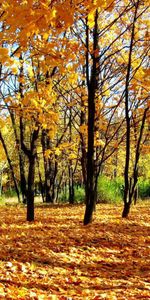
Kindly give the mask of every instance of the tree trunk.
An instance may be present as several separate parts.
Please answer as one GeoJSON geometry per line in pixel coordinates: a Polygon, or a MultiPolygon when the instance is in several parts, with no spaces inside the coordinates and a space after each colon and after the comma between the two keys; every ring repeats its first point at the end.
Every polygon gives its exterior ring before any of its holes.
{"type": "Polygon", "coordinates": [[[4,170],[0,171],[0,196],[2,196],[2,183],[3,175],[3,171],[4,170]]]}
{"type": "Polygon", "coordinates": [[[125,218],[127,218],[130,211],[131,201],[129,202],[124,202],[124,208],[122,213],[122,217],[125,218]]]}
{"type": "MultiPolygon", "coordinates": [[[[80,133],[81,147],[81,160],[82,174],[84,186],[86,186],[87,175],[86,173],[87,171],[86,166],[87,162],[86,159],[87,161],[86,145],[84,133],[80,133]]],[[[84,103],[83,99],[81,97],[81,111],[80,122],[80,126],[86,125],[86,114],[84,110],[85,110],[84,103]]]]}
{"type": "Polygon", "coordinates": [[[69,165],[69,202],[70,204],[74,204],[74,185],[73,176],[72,167],[73,166],[69,165]]]}
{"type": "Polygon", "coordinates": [[[132,203],[131,186],[131,182],[129,182],[129,170],[130,164],[129,166],[130,160],[130,152],[131,132],[130,125],[129,106],[129,100],[130,102],[129,96],[129,92],[130,78],[132,66],[132,55],[134,43],[135,29],[135,25],[137,17],[137,13],[139,2],[139,0],[138,0],[136,4],[135,5],[135,11],[134,16],[132,29],[131,33],[131,37],[130,44],[128,61],[126,78],[125,89],[125,108],[126,128],[126,156],[125,161],[124,180],[124,206],[122,217],[127,217],[129,213],[131,204],[132,203]],[[129,202],[128,200],[129,197],[129,202]]]}
{"type": "MultiPolygon", "coordinates": [[[[73,168],[72,162],[70,159],[68,167],[69,179],[69,202],[70,204],[74,204],[74,187],[73,168]]],[[[73,142],[72,141],[72,110],[70,107],[69,114],[69,143],[73,142]]]]}
{"type": "Polygon", "coordinates": [[[38,168],[39,179],[40,183],[39,181],[40,185],[40,190],[42,198],[43,203],[45,201],[44,196],[44,188],[42,180],[42,177],[40,169],[40,165],[38,155],[36,155],[37,166],[38,168]]]}
{"type": "Polygon", "coordinates": [[[51,193],[52,203],[56,203],[57,193],[57,179],[58,167],[57,156],[55,156],[55,162],[53,168],[54,166],[53,173],[51,175],[51,193]]]}
{"type": "Polygon", "coordinates": [[[46,150],[50,149],[51,148],[49,136],[48,138],[46,130],[42,130],[41,142],[43,151],[44,168],[45,174],[45,185],[44,183],[45,189],[45,199],[46,203],[52,203],[51,190],[51,171],[52,173],[51,167],[51,163],[50,158],[46,157],[45,154],[46,150]]]}
{"type": "MultiPolygon", "coordinates": [[[[87,172],[86,189],[85,187],[86,193],[86,208],[84,218],[84,225],[86,225],[92,221],[92,217],[94,209],[95,209],[95,181],[94,183],[95,175],[94,150],[94,141],[95,119],[95,100],[98,81],[97,75],[98,67],[98,16],[98,12],[96,9],[95,18],[95,24],[93,36],[93,62],[90,81],[88,85],[89,86],[88,91],[88,141],[87,162],[87,172]]],[[[86,68],[88,69],[89,68],[88,61],[87,64],[86,68]]],[[[88,50],[88,46],[90,45],[87,45],[87,52],[88,50]]],[[[88,71],[87,69],[87,73],[88,75],[88,71]]]]}
{"type": "Polygon", "coordinates": [[[12,163],[8,153],[7,147],[6,145],[3,137],[1,131],[0,132],[0,139],[4,149],[6,156],[11,172],[13,180],[16,193],[18,198],[18,202],[22,202],[20,200],[20,196],[18,186],[15,175],[12,163]]]}
{"type": "MultiPolygon", "coordinates": [[[[22,197],[23,204],[24,202],[25,204],[27,200],[26,191],[27,191],[26,184],[25,170],[24,155],[23,151],[21,149],[21,139],[20,141],[21,136],[22,136],[20,132],[20,138],[19,137],[18,133],[17,132],[17,127],[14,112],[12,111],[11,110],[8,105],[7,106],[11,119],[14,133],[16,146],[18,153],[19,162],[20,178],[20,186],[22,197]]],[[[22,117],[20,117],[20,131],[25,129],[24,128],[22,117]]],[[[21,90],[20,91],[21,93],[21,90]]]]}
{"type": "MultiPolygon", "coordinates": [[[[23,137],[24,139],[24,126],[22,117],[20,117],[20,144],[19,142],[19,138],[18,140],[19,154],[19,158],[20,174],[20,184],[22,196],[23,203],[26,204],[27,202],[27,183],[25,173],[25,162],[24,151],[22,149],[22,145],[24,142],[23,137]]],[[[16,139],[17,137],[17,132],[16,134],[16,139]]]]}
{"type": "Polygon", "coordinates": [[[27,221],[34,221],[34,185],[35,169],[35,157],[36,156],[32,155],[28,157],[29,159],[29,167],[28,178],[28,182],[27,199],[27,221]]]}
{"type": "Polygon", "coordinates": [[[37,153],[36,152],[36,142],[38,138],[39,131],[39,127],[36,127],[38,128],[34,130],[32,134],[31,140],[30,149],[27,148],[24,142],[24,134],[23,130],[21,133],[22,135],[21,139],[22,143],[21,144],[21,148],[27,156],[29,161],[28,177],[28,181],[27,198],[27,221],[34,221],[34,187],[35,169],[35,162],[37,153]]]}

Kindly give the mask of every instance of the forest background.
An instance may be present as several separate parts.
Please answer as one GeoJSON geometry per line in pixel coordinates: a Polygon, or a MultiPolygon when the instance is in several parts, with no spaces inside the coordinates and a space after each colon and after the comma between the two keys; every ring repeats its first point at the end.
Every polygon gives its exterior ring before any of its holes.
{"type": "Polygon", "coordinates": [[[149,90],[150,76],[149,61],[150,39],[150,4],[148,0],[0,0],[0,193],[0,299],[62,300],[73,299],[97,300],[150,299],[150,236],[149,232],[150,162],[150,105],[149,90]],[[16,205],[11,205],[10,195],[15,196],[16,205]]]}
{"type": "Polygon", "coordinates": [[[123,199],[124,206],[122,216],[127,218],[132,201],[136,203],[137,197],[144,198],[150,196],[150,169],[149,137],[150,119],[149,108],[150,104],[149,93],[149,1],[144,0],[130,1],[103,1],[99,0],[91,1],[68,0],[60,1],[55,0],[29,1],[7,1],[1,1],[0,8],[0,36],[1,40],[0,55],[0,156],[1,192],[6,194],[14,189],[19,201],[27,204],[27,221],[34,221],[34,200],[35,194],[40,194],[43,202],[48,203],[68,202],[72,204],[78,202],[85,202],[86,209],[84,219],[85,225],[92,221],[92,216],[97,202],[115,202],[123,199]]]}

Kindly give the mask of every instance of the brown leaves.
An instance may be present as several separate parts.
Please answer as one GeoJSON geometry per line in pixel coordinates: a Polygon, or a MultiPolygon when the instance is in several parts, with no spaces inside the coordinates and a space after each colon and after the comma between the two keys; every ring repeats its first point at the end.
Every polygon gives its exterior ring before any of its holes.
{"type": "Polygon", "coordinates": [[[36,221],[31,224],[25,222],[25,208],[17,207],[1,207],[0,212],[1,216],[0,223],[0,299],[36,299],[40,300],[47,299],[81,299],[118,299],[148,299],[150,292],[150,243],[149,232],[150,228],[149,217],[149,204],[146,202],[132,209],[131,219],[125,220],[120,217],[122,208],[119,206],[115,207],[110,205],[98,205],[96,215],[96,221],[86,227],[82,226],[82,221],[84,210],[84,206],[59,206],[36,208],[36,221]]]}

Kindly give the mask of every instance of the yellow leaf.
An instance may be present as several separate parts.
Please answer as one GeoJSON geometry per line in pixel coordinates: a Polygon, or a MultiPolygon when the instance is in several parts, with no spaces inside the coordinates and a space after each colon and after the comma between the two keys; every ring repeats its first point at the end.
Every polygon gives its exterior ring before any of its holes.
{"type": "Polygon", "coordinates": [[[80,128],[80,133],[87,133],[87,125],[81,125],[80,128]]]}
{"type": "Polygon", "coordinates": [[[18,72],[18,71],[17,67],[12,67],[11,69],[13,73],[13,74],[17,74],[18,72]]]}
{"type": "Polygon", "coordinates": [[[95,9],[91,11],[88,15],[88,24],[89,28],[92,28],[94,26],[95,22],[95,9]]]}
{"type": "Polygon", "coordinates": [[[56,147],[58,148],[55,148],[55,155],[59,156],[61,153],[60,148],[56,147]]]}
{"type": "Polygon", "coordinates": [[[77,157],[77,155],[73,153],[71,153],[68,158],[70,160],[76,159],[77,157]]]}
{"type": "Polygon", "coordinates": [[[34,74],[32,66],[29,66],[28,69],[28,73],[31,78],[34,77],[34,74]]]}

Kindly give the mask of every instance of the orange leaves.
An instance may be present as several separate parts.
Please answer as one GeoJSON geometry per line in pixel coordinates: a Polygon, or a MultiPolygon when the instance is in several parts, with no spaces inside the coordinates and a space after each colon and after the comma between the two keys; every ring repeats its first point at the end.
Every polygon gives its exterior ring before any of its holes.
{"type": "Polygon", "coordinates": [[[85,124],[83,125],[81,125],[80,128],[80,133],[87,135],[87,125],[85,124]]]}
{"type": "Polygon", "coordinates": [[[0,47],[0,61],[3,65],[7,66],[11,66],[13,63],[13,59],[10,58],[9,54],[9,50],[6,48],[0,47]]]}
{"type": "Polygon", "coordinates": [[[2,297],[13,299],[22,299],[57,300],[70,298],[79,300],[80,299],[115,299],[119,300],[126,299],[137,299],[141,297],[148,299],[150,290],[149,281],[149,274],[150,268],[148,258],[150,253],[149,244],[150,240],[148,232],[149,228],[149,202],[144,202],[132,208],[132,216],[130,220],[122,220],[120,217],[122,206],[97,205],[96,220],[93,224],[84,228],[81,221],[83,216],[84,206],[65,206],[37,207],[37,220],[32,224],[25,223],[24,215],[26,210],[22,207],[0,207],[0,212],[1,216],[0,223],[1,227],[0,243],[2,246],[0,254],[0,292],[2,297]]]}
{"type": "Polygon", "coordinates": [[[93,28],[95,23],[94,18],[95,20],[95,14],[96,10],[100,11],[103,10],[110,11],[110,13],[113,9],[115,5],[115,1],[107,0],[108,1],[99,0],[95,0],[91,2],[92,3],[87,6],[87,7],[89,11],[88,16],[88,24],[89,28],[93,28]]]}
{"type": "Polygon", "coordinates": [[[0,48],[0,56],[5,57],[9,56],[8,55],[8,51],[9,52],[7,48],[0,48]]]}

